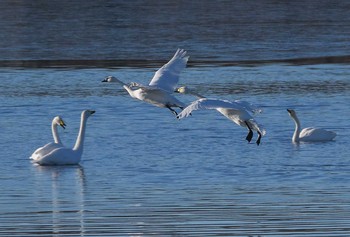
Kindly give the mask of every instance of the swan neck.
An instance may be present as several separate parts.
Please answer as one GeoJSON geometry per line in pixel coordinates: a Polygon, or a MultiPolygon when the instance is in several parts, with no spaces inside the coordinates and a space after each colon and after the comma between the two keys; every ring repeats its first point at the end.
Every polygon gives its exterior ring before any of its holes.
{"type": "Polygon", "coordinates": [[[299,120],[297,116],[296,115],[292,116],[292,117],[295,123],[295,129],[292,140],[294,142],[299,142],[299,137],[301,129],[300,121],[299,120]]]}
{"type": "Polygon", "coordinates": [[[134,95],[134,90],[132,90],[129,86],[125,85],[123,86],[126,91],[128,92],[131,97],[136,98],[134,95]]]}
{"type": "Polygon", "coordinates": [[[77,139],[75,145],[73,149],[75,151],[77,151],[81,153],[83,152],[83,147],[85,136],[86,125],[87,121],[87,117],[82,114],[81,117],[80,127],[77,139]]]}
{"type": "Polygon", "coordinates": [[[54,143],[61,143],[61,141],[58,135],[58,133],[57,124],[54,122],[52,122],[52,126],[51,126],[53,138],[54,139],[54,143]]]}

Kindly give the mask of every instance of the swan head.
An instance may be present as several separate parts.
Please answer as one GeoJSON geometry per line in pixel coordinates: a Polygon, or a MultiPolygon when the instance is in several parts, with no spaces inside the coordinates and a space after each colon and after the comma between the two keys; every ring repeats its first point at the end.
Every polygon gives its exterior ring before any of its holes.
{"type": "Polygon", "coordinates": [[[174,92],[176,93],[187,94],[191,94],[192,92],[188,87],[184,86],[176,88],[174,92]]]}
{"type": "Polygon", "coordinates": [[[54,123],[58,125],[59,126],[61,126],[64,130],[66,126],[66,125],[62,118],[60,116],[56,116],[54,119],[54,123]]]}
{"type": "Polygon", "coordinates": [[[103,82],[120,82],[116,77],[112,76],[108,76],[103,80],[101,81],[103,82]]]}
{"type": "Polygon", "coordinates": [[[129,84],[129,88],[138,87],[142,87],[142,85],[136,82],[132,82],[129,84]]]}
{"type": "Polygon", "coordinates": [[[295,110],[291,109],[287,109],[287,111],[291,117],[295,117],[296,115],[296,114],[295,110]]]}
{"type": "Polygon", "coordinates": [[[96,112],[93,110],[85,110],[82,112],[82,116],[87,118],[96,112]]]}

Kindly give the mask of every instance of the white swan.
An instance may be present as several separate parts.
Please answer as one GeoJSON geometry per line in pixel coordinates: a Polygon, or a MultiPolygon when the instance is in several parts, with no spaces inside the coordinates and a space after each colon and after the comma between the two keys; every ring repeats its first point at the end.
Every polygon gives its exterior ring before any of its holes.
{"type": "Polygon", "coordinates": [[[168,108],[173,114],[177,115],[177,113],[172,107],[178,107],[182,109],[186,105],[172,95],[178,83],[180,74],[186,66],[189,57],[185,55],[187,52],[182,49],[178,49],[170,61],[161,67],[155,74],[148,86],[146,86],[133,82],[128,85],[119,80],[113,76],[109,76],[105,78],[102,82],[116,82],[121,84],[129,94],[133,98],[149,103],[158,107],[164,108],[168,108]]]}
{"type": "Polygon", "coordinates": [[[54,142],[51,142],[42,147],[41,147],[34,151],[30,158],[31,159],[37,159],[43,155],[48,153],[54,149],[59,148],[57,147],[62,147],[63,145],[58,135],[57,126],[61,126],[64,130],[66,125],[62,118],[60,116],[56,116],[52,121],[51,127],[53,139],[54,139],[54,142]]]}
{"type": "Polygon", "coordinates": [[[74,148],[67,148],[62,146],[50,151],[45,154],[41,154],[39,157],[33,158],[33,162],[37,163],[41,165],[70,165],[77,164],[80,162],[83,151],[83,146],[85,135],[86,125],[88,117],[96,111],[88,110],[84,110],[81,114],[80,128],[76,142],[74,148]]]}
{"type": "Polygon", "coordinates": [[[329,141],[333,140],[336,136],[335,132],[317,128],[309,127],[301,130],[301,127],[300,122],[296,114],[295,110],[291,109],[287,109],[288,112],[291,118],[294,120],[295,124],[295,130],[293,135],[292,140],[294,143],[303,142],[320,142],[329,141]]]}
{"type": "Polygon", "coordinates": [[[214,109],[216,110],[235,123],[240,126],[245,127],[249,130],[246,140],[249,142],[252,140],[253,134],[253,130],[257,131],[258,137],[256,144],[259,145],[261,141],[261,137],[266,134],[266,131],[255,121],[253,117],[249,112],[254,114],[262,112],[261,110],[247,102],[238,100],[234,101],[221,100],[217,99],[208,99],[201,95],[191,90],[186,87],[181,87],[176,89],[175,93],[176,92],[184,94],[191,94],[197,96],[199,99],[193,102],[182,111],[177,117],[181,119],[190,115],[192,111],[196,110],[207,109],[214,109]]]}

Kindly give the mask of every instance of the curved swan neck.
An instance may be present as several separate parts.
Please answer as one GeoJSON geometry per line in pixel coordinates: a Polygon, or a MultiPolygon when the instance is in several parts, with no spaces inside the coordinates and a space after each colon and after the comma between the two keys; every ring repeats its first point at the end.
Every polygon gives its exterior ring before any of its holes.
{"type": "Polygon", "coordinates": [[[134,90],[129,87],[130,86],[124,85],[123,86],[124,88],[129,94],[132,98],[137,98],[134,94],[134,90]]]}
{"type": "Polygon", "coordinates": [[[82,113],[81,118],[80,127],[77,139],[75,145],[73,149],[74,151],[78,151],[82,153],[83,149],[84,140],[85,136],[86,125],[87,121],[87,116],[84,115],[84,113],[82,113]]]}
{"type": "Polygon", "coordinates": [[[58,135],[57,124],[53,121],[51,126],[53,138],[55,143],[61,143],[61,140],[58,135]]]}
{"type": "Polygon", "coordinates": [[[292,118],[294,120],[295,124],[295,129],[292,139],[293,142],[299,142],[299,137],[301,129],[300,121],[299,120],[297,116],[295,115],[293,115],[292,118]]]}

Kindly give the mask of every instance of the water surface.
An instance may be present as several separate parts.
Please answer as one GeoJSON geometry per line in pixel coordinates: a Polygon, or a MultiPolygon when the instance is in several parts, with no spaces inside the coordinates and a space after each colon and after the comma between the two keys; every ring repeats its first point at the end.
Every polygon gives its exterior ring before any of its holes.
{"type": "MultiPolygon", "coordinates": [[[[270,236],[347,236],[350,230],[349,221],[349,175],[350,168],[348,158],[349,126],[348,119],[349,83],[346,65],[319,65],[297,66],[270,65],[257,67],[194,67],[186,69],[181,77],[181,83],[196,89],[209,97],[247,100],[262,107],[265,111],[256,118],[268,130],[259,147],[245,142],[246,131],[226,119],[215,111],[195,111],[190,118],[179,121],[168,111],[131,99],[119,85],[100,83],[105,75],[114,75],[125,81],[147,82],[157,68],[89,69],[27,69],[21,70],[1,69],[1,131],[0,146],[2,151],[0,211],[0,236],[50,236],[54,235],[87,236],[204,236],[270,236]],[[65,144],[73,146],[78,129],[80,112],[83,108],[96,109],[96,114],[89,118],[83,158],[80,166],[64,167],[40,167],[31,164],[28,158],[35,149],[51,140],[50,123],[53,116],[61,115],[67,124],[66,130],[59,130],[65,144]],[[303,125],[323,127],[339,133],[335,141],[326,143],[293,145],[291,141],[294,125],[285,108],[295,108],[298,112],[303,125]]],[[[194,99],[190,96],[177,96],[187,104],[194,99]]]]}
{"type": "MultiPolygon", "coordinates": [[[[300,236],[350,236],[349,143],[350,92],[348,43],[350,28],[349,1],[316,1],[157,1],[5,1],[0,1],[0,148],[1,152],[0,181],[0,236],[300,236]],[[105,76],[112,75],[126,82],[135,81],[146,85],[157,69],[170,59],[178,47],[185,48],[190,56],[188,66],[181,76],[180,84],[189,86],[205,96],[231,100],[242,99],[260,106],[264,112],[256,118],[268,131],[260,146],[244,141],[247,131],[235,125],[215,111],[195,111],[189,118],[179,121],[166,109],[162,109],[134,100],[118,85],[100,83],[105,76]],[[34,166],[28,158],[34,150],[52,140],[50,126],[52,118],[59,114],[66,121],[67,129],[58,131],[65,145],[73,146],[78,132],[80,114],[83,109],[93,109],[97,112],[89,118],[82,163],[78,166],[56,167],[34,166]],[[286,112],[286,108],[294,108],[298,113],[303,127],[314,126],[335,131],[338,135],[333,142],[295,145],[290,142],[295,125],[286,112]]],[[[186,104],[195,99],[188,95],[177,95],[186,104]]]]}

